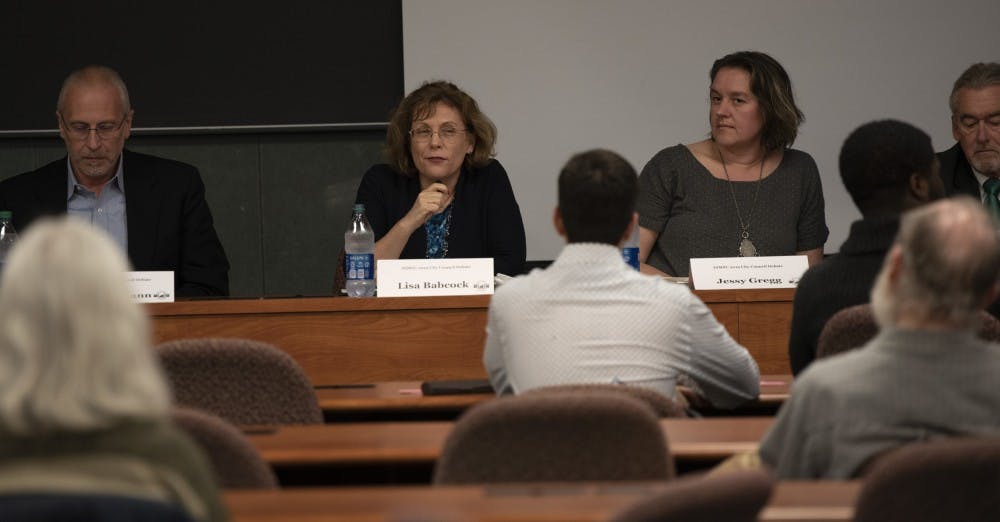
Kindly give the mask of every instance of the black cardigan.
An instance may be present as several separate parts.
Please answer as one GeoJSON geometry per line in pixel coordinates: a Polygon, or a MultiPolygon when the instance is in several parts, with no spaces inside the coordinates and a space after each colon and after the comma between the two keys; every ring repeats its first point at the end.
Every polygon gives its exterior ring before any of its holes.
{"type": "MultiPolygon", "coordinates": [[[[523,272],[526,255],[525,232],[520,212],[507,174],[498,161],[492,160],[481,169],[462,168],[455,191],[450,228],[447,239],[449,247],[447,258],[472,258],[493,257],[495,271],[513,276],[523,272]]],[[[399,174],[388,165],[378,163],[365,173],[358,189],[356,202],[364,205],[377,242],[403,217],[409,212],[420,191],[420,179],[399,174]]],[[[426,233],[421,226],[413,232],[400,255],[404,259],[424,258],[426,254],[426,233]]]]}

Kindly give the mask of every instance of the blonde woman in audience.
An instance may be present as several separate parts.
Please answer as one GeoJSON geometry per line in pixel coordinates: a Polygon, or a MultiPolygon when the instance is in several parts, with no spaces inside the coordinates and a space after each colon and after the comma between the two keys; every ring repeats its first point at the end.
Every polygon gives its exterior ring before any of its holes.
{"type": "Polygon", "coordinates": [[[85,223],[68,218],[41,220],[30,227],[5,263],[0,284],[0,495],[35,494],[110,495],[166,502],[183,507],[195,520],[226,520],[226,516],[209,465],[200,451],[169,422],[170,393],[152,352],[148,320],[143,309],[131,301],[124,272],[129,268],[119,248],[102,232],[85,223]]]}

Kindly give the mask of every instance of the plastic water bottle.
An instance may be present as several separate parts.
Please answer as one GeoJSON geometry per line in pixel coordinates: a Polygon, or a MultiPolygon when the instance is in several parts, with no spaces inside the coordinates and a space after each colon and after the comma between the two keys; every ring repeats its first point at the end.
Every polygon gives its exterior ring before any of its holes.
{"type": "Polygon", "coordinates": [[[2,270],[10,251],[14,246],[17,240],[17,234],[14,228],[12,220],[12,212],[8,211],[0,211],[0,274],[2,270]]]}
{"type": "Polygon", "coordinates": [[[629,238],[624,244],[622,248],[622,255],[625,261],[636,270],[639,270],[639,228],[637,224],[633,229],[632,233],[629,238]]]}
{"type": "Polygon", "coordinates": [[[344,234],[346,291],[349,297],[369,297],[374,295],[376,287],[375,281],[374,234],[370,224],[365,216],[363,204],[355,204],[353,210],[352,221],[351,225],[344,234]]]}

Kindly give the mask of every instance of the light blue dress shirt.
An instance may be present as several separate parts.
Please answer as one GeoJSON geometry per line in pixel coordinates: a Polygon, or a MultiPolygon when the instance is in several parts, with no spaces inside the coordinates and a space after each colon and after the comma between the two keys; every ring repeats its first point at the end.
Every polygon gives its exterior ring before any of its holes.
{"type": "Polygon", "coordinates": [[[123,158],[120,158],[115,176],[104,186],[99,195],[91,191],[76,181],[71,164],[67,161],[68,180],[67,185],[67,210],[68,214],[91,224],[107,232],[127,255],[127,223],[123,173],[123,158]]]}

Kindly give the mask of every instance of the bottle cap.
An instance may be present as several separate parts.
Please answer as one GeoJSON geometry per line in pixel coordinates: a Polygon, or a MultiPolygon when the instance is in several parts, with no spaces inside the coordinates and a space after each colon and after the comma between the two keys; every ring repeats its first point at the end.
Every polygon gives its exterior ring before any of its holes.
{"type": "Polygon", "coordinates": [[[12,217],[12,212],[10,211],[0,211],[0,219],[5,219],[10,220],[12,217]]]}
{"type": "Polygon", "coordinates": [[[364,212],[365,208],[364,204],[355,204],[353,207],[353,211],[356,212],[364,212]]]}

